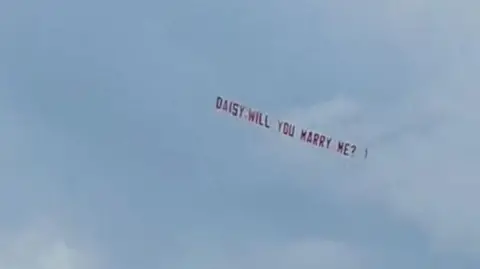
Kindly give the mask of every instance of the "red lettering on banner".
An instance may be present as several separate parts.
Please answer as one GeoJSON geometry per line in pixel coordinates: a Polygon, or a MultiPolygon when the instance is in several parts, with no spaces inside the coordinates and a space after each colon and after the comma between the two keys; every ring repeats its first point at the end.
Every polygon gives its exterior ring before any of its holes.
{"type": "Polygon", "coordinates": [[[223,103],[222,109],[226,112],[228,112],[228,102],[226,99],[223,103]]]}
{"type": "Polygon", "coordinates": [[[223,99],[219,96],[218,95],[216,102],[216,107],[217,109],[221,109],[223,101],[223,99]]]}
{"type": "Polygon", "coordinates": [[[232,109],[231,112],[233,116],[238,116],[238,111],[239,113],[238,108],[239,110],[239,104],[234,102],[232,105],[232,109]]]}
{"type": "Polygon", "coordinates": [[[265,114],[265,116],[262,112],[251,110],[253,109],[248,109],[248,121],[252,122],[256,124],[266,128],[270,128],[270,126],[268,120],[268,115],[265,114]]]}
{"type": "Polygon", "coordinates": [[[357,148],[358,147],[354,144],[350,145],[352,146],[352,151],[350,155],[353,156],[354,155],[357,148]]]}
{"type": "Polygon", "coordinates": [[[300,139],[305,142],[311,144],[312,144],[313,140],[314,133],[311,131],[304,129],[302,129],[300,139]]]}
{"type": "Polygon", "coordinates": [[[250,122],[254,122],[255,121],[255,117],[256,115],[255,111],[254,111],[250,109],[248,109],[248,119],[250,122]]]}
{"type": "Polygon", "coordinates": [[[312,144],[316,146],[320,145],[318,143],[320,135],[316,133],[315,132],[312,144]]]}
{"type": "Polygon", "coordinates": [[[264,127],[269,129],[270,127],[270,126],[268,122],[268,116],[267,114],[259,113],[260,115],[261,126],[265,126],[264,127]]]}
{"type": "Polygon", "coordinates": [[[283,125],[283,134],[286,135],[291,136],[289,137],[294,137],[295,129],[295,125],[291,124],[287,122],[284,122],[283,125]]]}
{"type": "Polygon", "coordinates": [[[319,139],[319,146],[324,147],[325,147],[325,143],[324,145],[326,138],[324,135],[321,135],[319,139]]]}
{"type": "Polygon", "coordinates": [[[301,130],[301,134],[300,138],[302,141],[306,141],[307,131],[308,130],[303,129],[301,130]]]}
{"type": "Polygon", "coordinates": [[[256,115],[256,123],[261,126],[264,126],[263,122],[262,118],[263,120],[263,116],[261,112],[257,112],[256,115]]]}
{"type": "Polygon", "coordinates": [[[332,138],[330,137],[324,136],[326,135],[321,135],[320,137],[320,141],[319,146],[327,148],[327,149],[330,148],[330,145],[332,141],[332,138]],[[326,141],[326,145],[325,143],[326,141]]]}
{"type": "Polygon", "coordinates": [[[315,132],[304,129],[302,129],[300,137],[301,140],[307,143],[312,144],[319,147],[329,148],[332,138],[326,136],[315,132]]]}
{"type": "Polygon", "coordinates": [[[283,122],[279,120],[278,123],[278,132],[283,133],[281,134],[287,135],[291,137],[294,137],[295,131],[295,125],[291,124],[287,122],[283,122]]]}
{"type": "Polygon", "coordinates": [[[349,147],[350,145],[347,141],[344,146],[345,150],[344,149],[343,155],[348,156],[349,156],[349,147]]]}
{"type": "Polygon", "coordinates": [[[325,138],[327,139],[327,143],[326,148],[329,149],[330,147],[330,143],[332,142],[332,138],[330,137],[325,138]]]}
{"type": "Polygon", "coordinates": [[[313,139],[313,134],[311,130],[308,134],[306,142],[308,143],[312,143],[313,139]]]}
{"type": "MultiPolygon", "coordinates": [[[[224,99],[220,96],[217,96],[216,101],[216,110],[222,110],[236,117],[240,117],[265,128],[270,128],[267,114],[260,111],[249,108],[237,102],[224,99]]],[[[318,147],[329,148],[333,139],[325,135],[306,129],[301,129],[300,139],[304,142],[318,147]]],[[[355,156],[357,149],[357,145],[342,141],[338,141],[336,151],[342,155],[351,157],[355,156]]],[[[296,126],[288,122],[278,121],[278,132],[291,137],[295,137],[295,132],[296,126]]],[[[365,159],[367,155],[367,151],[365,148],[365,159]]]]}
{"type": "Polygon", "coordinates": [[[239,116],[240,118],[244,117],[243,114],[244,116],[244,111],[246,107],[242,105],[240,105],[240,112],[239,116]]]}
{"type": "Polygon", "coordinates": [[[340,141],[339,140],[337,147],[337,152],[339,152],[343,154],[344,148],[344,143],[340,141]]]}
{"type": "Polygon", "coordinates": [[[345,156],[350,156],[349,149],[349,148],[351,145],[351,144],[347,142],[343,142],[339,141],[337,147],[337,151],[345,156]]]}
{"type": "Polygon", "coordinates": [[[220,109],[236,117],[241,117],[245,108],[245,107],[234,101],[230,101],[222,98],[221,97],[217,97],[216,106],[216,108],[220,110],[220,109]]]}

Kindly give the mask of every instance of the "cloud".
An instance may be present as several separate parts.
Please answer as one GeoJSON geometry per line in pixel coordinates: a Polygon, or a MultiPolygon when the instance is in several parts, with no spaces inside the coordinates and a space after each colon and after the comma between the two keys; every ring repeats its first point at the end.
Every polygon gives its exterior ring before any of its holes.
{"type": "Polygon", "coordinates": [[[480,21],[472,11],[478,3],[470,1],[452,4],[447,1],[421,1],[387,2],[373,1],[358,3],[344,1],[329,7],[338,16],[331,19],[346,22],[343,26],[357,28],[370,23],[377,26],[366,29],[372,39],[387,40],[399,48],[410,61],[409,67],[416,72],[410,83],[410,87],[401,92],[391,92],[393,99],[376,101],[367,96],[361,99],[354,96],[339,96],[328,101],[320,101],[309,107],[291,108],[286,112],[294,123],[305,124],[347,139],[371,145],[370,158],[362,165],[350,165],[346,160],[330,154],[313,153],[304,147],[293,155],[283,155],[281,160],[289,159],[297,165],[302,165],[303,178],[325,178],[327,171],[342,169],[340,173],[350,179],[340,180],[336,177],[328,181],[338,194],[355,201],[373,201],[388,208],[406,220],[414,222],[430,236],[432,245],[437,250],[458,252],[476,257],[480,252],[480,214],[476,207],[480,202],[478,191],[480,187],[477,169],[479,161],[480,110],[476,104],[480,97],[478,86],[480,82],[477,75],[480,54],[474,50],[480,43],[477,27],[480,21]],[[368,22],[357,21],[361,12],[348,11],[352,5],[362,10],[372,9],[368,22]]]}
{"type": "Polygon", "coordinates": [[[271,246],[268,248],[256,252],[255,264],[259,265],[258,268],[299,268],[303,269],[324,268],[349,269],[371,268],[371,264],[367,262],[367,254],[363,253],[359,250],[340,242],[310,240],[306,241],[295,242],[291,244],[271,246]]]}
{"type": "MultiPolygon", "coordinates": [[[[2,130],[2,178],[2,210],[16,213],[7,217],[13,226],[20,220],[39,211],[60,211],[96,231],[98,237],[106,239],[118,265],[126,267],[139,261],[148,264],[159,256],[157,240],[183,233],[178,226],[191,226],[203,212],[209,227],[230,227],[225,223],[215,223],[220,214],[242,219],[238,211],[254,211],[245,222],[272,222],[277,236],[303,230],[303,220],[313,215],[325,224],[324,215],[296,209],[318,204],[285,197],[283,186],[290,191],[302,183],[319,196],[312,184],[320,184],[351,203],[374,202],[422,228],[437,248],[474,252],[480,247],[480,221],[475,209],[478,185],[476,179],[478,123],[476,71],[478,67],[477,2],[465,1],[455,4],[445,1],[345,1],[255,1],[255,7],[212,3],[188,10],[173,4],[122,6],[112,13],[111,5],[86,2],[75,6],[57,5],[54,0],[29,9],[15,7],[13,15],[1,17],[9,41],[2,45],[4,83],[11,88],[1,95],[11,95],[12,112],[22,111],[24,115],[1,114],[7,124],[2,130]],[[209,115],[214,91],[257,104],[275,109],[287,107],[278,117],[371,147],[369,161],[353,163],[324,151],[317,151],[289,138],[276,136],[283,144],[266,154],[270,159],[280,157],[294,165],[279,165],[277,160],[271,170],[264,162],[239,168],[238,164],[245,159],[242,136],[206,126],[215,121],[209,115]],[[288,186],[262,184],[261,180],[272,181],[286,180],[295,177],[295,183],[288,186]],[[299,220],[288,223],[293,213],[300,214],[299,220]],[[276,206],[260,209],[265,200],[276,206]],[[213,203],[225,207],[215,214],[213,203]],[[224,154],[211,157],[212,148],[224,154]],[[243,208],[245,199],[254,204],[243,208]],[[285,213],[285,203],[294,210],[285,213]],[[346,88],[357,90],[356,94],[349,94],[346,88]],[[281,173],[288,167],[295,173],[281,173]],[[282,218],[273,217],[275,209],[282,218]]],[[[251,267],[324,268],[357,268],[364,256],[359,250],[341,243],[319,240],[248,244],[241,246],[245,254],[234,253],[234,242],[214,244],[211,237],[221,232],[217,229],[188,250],[182,260],[196,268],[198,264],[251,267]]],[[[63,234],[37,228],[18,233],[5,243],[4,250],[12,257],[25,255],[27,260],[5,258],[4,267],[24,269],[20,265],[83,268],[84,248],[67,246],[63,234]]],[[[335,227],[348,238],[355,227],[335,227]]],[[[237,223],[239,237],[245,237],[251,231],[237,223]]],[[[315,221],[309,221],[315,232],[334,233],[317,227],[315,221]]]]}
{"type": "MultiPolygon", "coordinates": [[[[93,253],[94,247],[81,245],[76,234],[72,234],[69,228],[76,226],[82,230],[81,224],[69,226],[64,223],[57,223],[56,220],[66,220],[65,211],[72,213],[72,199],[68,199],[64,188],[65,172],[69,167],[68,162],[64,162],[60,156],[65,156],[72,147],[70,141],[56,129],[46,125],[41,121],[35,120],[33,116],[17,108],[5,97],[1,102],[1,139],[0,144],[3,150],[0,156],[0,195],[0,213],[2,217],[2,222],[0,226],[0,269],[91,269],[100,268],[98,253],[93,253]],[[53,216],[45,219],[44,215],[53,216]]],[[[3,94],[8,91],[4,88],[3,94]]]]}
{"type": "Polygon", "coordinates": [[[2,231],[2,241],[0,245],[0,269],[91,269],[100,268],[98,261],[93,254],[67,243],[64,235],[59,232],[58,228],[47,224],[34,225],[24,230],[9,231],[11,232],[2,231]]]}
{"type": "MultiPolygon", "coordinates": [[[[254,269],[271,268],[287,269],[291,268],[306,269],[321,268],[344,269],[355,269],[372,268],[373,265],[370,254],[342,242],[323,240],[312,239],[284,242],[259,242],[236,245],[233,241],[225,242],[217,242],[217,244],[211,242],[208,246],[202,243],[192,244],[184,250],[188,260],[182,261],[180,267],[184,268],[188,264],[200,268],[250,268],[254,269]]],[[[172,264],[168,266],[172,269],[172,264]]]]}

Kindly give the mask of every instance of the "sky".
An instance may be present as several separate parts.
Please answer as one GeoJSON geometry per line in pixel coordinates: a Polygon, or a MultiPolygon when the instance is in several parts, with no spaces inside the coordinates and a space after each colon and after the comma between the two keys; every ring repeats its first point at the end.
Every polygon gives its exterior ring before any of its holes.
{"type": "Polygon", "coordinates": [[[480,66],[479,1],[412,0],[236,1],[205,0],[159,1],[113,1],[7,0],[0,2],[0,269],[307,269],[318,268],[341,269],[475,269],[480,267],[479,155],[480,115],[477,71],[480,66]],[[370,147],[368,160],[350,160],[252,125],[216,111],[214,102],[219,95],[262,110],[280,119],[370,147]]]}

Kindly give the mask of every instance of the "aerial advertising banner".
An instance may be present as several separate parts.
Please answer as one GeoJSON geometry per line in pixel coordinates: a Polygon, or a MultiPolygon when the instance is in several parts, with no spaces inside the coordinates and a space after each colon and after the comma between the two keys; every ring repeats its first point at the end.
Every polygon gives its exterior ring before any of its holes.
{"type": "Polygon", "coordinates": [[[216,107],[217,111],[224,112],[234,117],[245,120],[249,122],[267,129],[271,129],[280,133],[281,134],[294,138],[318,148],[329,150],[346,157],[354,158],[360,156],[367,159],[368,149],[364,147],[360,147],[353,143],[347,141],[336,139],[326,134],[312,130],[297,127],[296,125],[286,121],[279,120],[273,121],[268,115],[268,114],[235,101],[226,99],[220,96],[216,97],[216,107]]]}

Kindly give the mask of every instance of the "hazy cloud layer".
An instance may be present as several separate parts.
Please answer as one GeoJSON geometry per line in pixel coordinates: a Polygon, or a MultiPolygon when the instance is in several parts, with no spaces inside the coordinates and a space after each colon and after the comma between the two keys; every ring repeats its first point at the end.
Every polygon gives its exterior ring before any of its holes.
{"type": "Polygon", "coordinates": [[[480,95],[476,86],[479,61],[478,3],[473,1],[331,1],[208,1],[72,2],[49,0],[41,1],[7,1],[0,3],[0,148],[0,214],[1,218],[0,267],[19,269],[166,268],[314,268],[351,269],[376,268],[479,268],[480,214],[476,211],[478,182],[476,172],[480,116],[475,105],[480,95]],[[214,111],[216,95],[234,99],[286,120],[370,147],[369,160],[354,161],[303,145],[299,141],[257,128],[214,111]],[[48,226],[40,221],[49,216],[48,226]]]}
{"type": "Polygon", "coordinates": [[[80,249],[72,244],[67,242],[65,235],[49,223],[43,222],[24,229],[19,229],[13,230],[8,233],[2,231],[2,241],[0,245],[0,268],[23,269],[67,269],[100,268],[101,263],[95,256],[96,254],[87,249],[80,249]]]}
{"type": "MultiPolygon", "coordinates": [[[[475,207],[479,201],[476,189],[480,186],[476,169],[479,158],[476,153],[480,146],[475,141],[480,131],[479,127],[480,120],[475,102],[480,96],[476,86],[479,81],[473,71],[478,64],[480,54],[472,49],[479,45],[480,38],[474,29],[478,22],[471,10],[476,3],[466,1],[454,5],[449,3],[429,1],[403,2],[397,5],[390,1],[384,2],[371,1],[361,7],[372,11],[371,16],[365,17],[369,22],[379,26],[369,34],[389,41],[401,49],[404,56],[412,60],[411,69],[416,70],[415,83],[397,93],[392,93],[393,98],[380,103],[343,96],[327,101],[320,101],[312,107],[295,109],[291,116],[296,122],[335,134],[341,138],[357,138],[358,144],[371,145],[370,158],[362,165],[352,166],[328,160],[328,165],[314,167],[301,175],[308,177],[311,172],[314,176],[330,177],[322,169],[334,170],[345,169],[340,174],[351,178],[340,182],[336,188],[346,191],[362,200],[374,200],[394,210],[401,215],[416,222],[432,239],[433,246],[442,250],[466,252],[476,256],[480,246],[480,216],[475,207]]],[[[321,163],[327,156],[322,155],[314,160],[321,163]]],[[[302,149],[294,158],[301,158],[305,156],[302,149]]],[[[347,13],[347,8],[333,8],[347,13]]],[[[352,18],[358,24],[366,23],[352,18]]]]}

